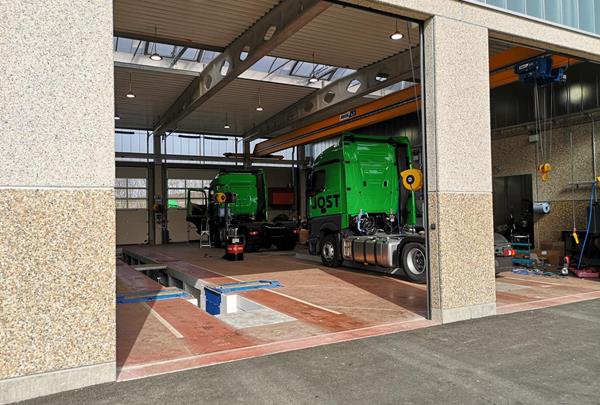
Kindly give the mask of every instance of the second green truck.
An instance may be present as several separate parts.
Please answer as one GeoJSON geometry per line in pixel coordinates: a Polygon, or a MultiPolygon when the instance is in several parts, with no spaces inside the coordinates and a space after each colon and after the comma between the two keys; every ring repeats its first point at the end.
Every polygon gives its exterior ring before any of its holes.
{"type": "Polygon", "coordinates": [[[280,250],[290,250],[294,248],[298,240],[298,233],[297,224],[292,221],[268,221],[267,198],[265,174],[262,169],[222,169],[212,181],[208,190],[194,189],[188,190],[187,200],[187,221],[195,224],[199,234],[205,229],[209,232],[211,244],[216,247],[220,247],[227,242],[230,237],[242,236],[244,240],[245,252],[252,252],[273,246],[280,250]]]}
{"type": "Polygon", "coordinates": [[[366,266],[391,273],[403,272],[411,281],[421,283],[426,282],[426,261],[424,231],[417,223],[416,191],[422,186],[422,172],[412,168],[412,153],[408,138],[400,136],[392,137],[381,137],[351,134],[344,134],[337,145],[325,150],[315,161],[309,177],[309,195],[307,207],[309,228],[309,253],[320,255],[323,264],[334,268],[345,262],[366,266]]]}

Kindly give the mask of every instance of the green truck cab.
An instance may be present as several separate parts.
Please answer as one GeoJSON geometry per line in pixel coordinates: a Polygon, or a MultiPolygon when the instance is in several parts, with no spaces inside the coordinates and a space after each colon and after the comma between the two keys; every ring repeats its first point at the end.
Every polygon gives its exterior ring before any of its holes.
{"type": "Polygon", "coordinates": [[[296,224],[292,221],[286,221],[268,222],[267,199],[267,191],[264,171],[260,169],[222,169],[215,177],[206,191],[192,189],[188,190],[187,200],[187,221],[195,224],[199,235],[204,229],[209,231],[211,244],[216,247],[220,247],[231,237],[244,236],[245,252],[253,252],[263,248],[269,248],[274,245],[281,250],[289,250],[294,248],[298,240],[298,230],[296,224]],[[206,195],[204,204],[193,196],[201,191],[206,195]]]}
{"type": "Polygon", "coordinates": [[[324,265],[334,267],[341,265],[344,261],[367,266],[374,270],[382,270],[394,274],[401,271],[412,281],[422,283],[426,277],[426,264],[424,232],[417,224],[417,214],[415,192],[403,179],[413,182],[412,153],[409,139],[403,136],[383,137],[346,133],[340,139],[339,144],[329,148],[317,157],[309,174],[308,201],[307,208],[309,228],[309,253],[320,256],[324,265]]]}

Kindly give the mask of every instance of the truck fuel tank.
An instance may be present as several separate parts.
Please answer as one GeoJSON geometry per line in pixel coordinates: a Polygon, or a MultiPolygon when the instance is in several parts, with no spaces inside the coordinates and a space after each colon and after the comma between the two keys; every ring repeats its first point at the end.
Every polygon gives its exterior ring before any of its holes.
{"type": "Polygon", "coordinates": [[[376,259],[377,265],[388,268],[396,268],[400,266],[399,259],[399,255],[398,248],[402,240],[398,238],[389,238],[387,237],[383,239],[379,239],[376,245],[376,259]]]}
{"type": "Polygon", "coordinates": [[[362,264],[374,265],[387,268],[395,268],[399,267],[399,257],[398,248],[403,238],[390,236],[351,236],[343,239],[342,248],[342,253],[344,260],[347,260],[362,264]]]}
{"type": "Polygon", "coordinates": [[[365,243],[365,259],[366,263],[373,264],[371,263],[376,263],[376,245],[378,244],[378,240],[376,239],[368,239],[365,243]]]}
{"type": "Polygon", "coordinates": [[[358,237],[353,240],[352,245],[352,258],[355,262],[362,263],[368,263],[367,252],[367,243],[373,238],[367,237],[358,237]]]}

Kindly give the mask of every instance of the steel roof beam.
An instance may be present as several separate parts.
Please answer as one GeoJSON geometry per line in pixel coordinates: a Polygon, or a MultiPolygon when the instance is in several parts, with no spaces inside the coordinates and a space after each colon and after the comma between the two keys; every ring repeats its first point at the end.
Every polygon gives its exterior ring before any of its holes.
{"type": "Polygon", "coordinates": [[[165,44],[212,51],[217,52],[223,52],[224,48],[207,44],[162,36],[150,35],[141,33],[120,31],[114,31],[113,33],[114,37],[117,37],[148,42],[153,42],[165,44]]]}
{"type": "Polygon", "coordinates": [[[404,115],[417,110],[420,104],[415,98],[415,94],[420,94],[420,84],[368,102],[347,112],[353,114],[334,115],[297,129],[260,142],[255,145],[253,153],[257,157],[268,155],[288,148],[313,142],[357,128],[390,119],[396,116],[404,115]]]}
{"type": "MultiPolygon", "coordinates": [[[[243,158],[240,154],[236,155],[234,154],[228,157],[226,156],[208,156],[186,155],[161,154],[130,152],[115,152],[115,159],[135,159],[139,161],[144,160],[180,161],[195,161],[219,163],[243,162],[243,158]]],[[[272,158],[257,157],[253,157],[252,161],[256,163],[267,163],[290,164],[301,164],[299,160],[292,160],[272,158]]]]}
{"type": "Polygon", "coordinates": [[[284,0],[276,6],[229,45],[222,53],[209,63],[200,74],[177,99],[154,126],[154,134],[161,134],[176,128],[178,122],[183,119],[238,76],[328,8],[330,3],[319,0],[284,0]],[[227,71],[223,72],[226,65],[228,65],[227,71]]]}
{"type": "Polygon", "coordinates": [[[315,114],[322,113],[340,105],[341,103],[364,96],[404,80],[413,80],[413,72],[419,76],[420,54],[418,47],[411,52],[407,51],[395,55],[361,69],[354,73],[334,81],[321,89],[307,96],[280,112],[269,118],[247,132],[243,138],[252,139],[271,135],[277,131],[294,129],[306,125],[309,120],[313,119],[315,114]]]}
{"type": "MultiPolygon", "coordinates": [[[[415,86],[364,104],[354,109],[354,115],[343,119],[339,115],[334,115],[320,121],[315,122],[266,140],[255,145],[254,154],[258,156],[272,154],[287,148],[306,144],[330,137],[345,131],[349,131],[378,122],[416,112],[420,107],[420,100],[421,90],[420,86],[415,86]]],[[[539,56],[539,51],[525,50],[521,48],[512,48],[490,58],[490,70],[494,71],[490,75],[490,88],[492,89],[518,81],[518,77],[510,67],[526,58],[539,56]]],[[[582,61],[554,55],[553,60],[553,68],[557,68],[576,64],[582,61]]]]}

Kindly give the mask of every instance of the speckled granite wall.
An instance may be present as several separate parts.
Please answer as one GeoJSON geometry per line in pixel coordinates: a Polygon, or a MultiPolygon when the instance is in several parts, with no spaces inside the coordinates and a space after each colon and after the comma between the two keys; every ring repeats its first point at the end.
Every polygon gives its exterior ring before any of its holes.
{"type": "Polygon", "coordinates": [[[492,197],[490,193],[438,193],[432,192],[428,194],[431,220],[435,219],[436,229],[430,232],[430,260],[432,269],[431,284],[431,300],[433,309],[453,309],[495,303],[494,275],[493,248],[493,236],[492,197]]]}
{"type": "Polygon", "coordinates": [[[0,185],[33,186],[110,187],[114,185],[114,153],[112,18],[112,0],[87,0],[79,1],[57,0],[15,1],[0,0],[1,19],[0,24],[0,79],[0,131],[2,138],[0,145],[0,185]]]}
{"type": "Polygon", "coordinates": [[[2,246],[0,257],[0,279],[2,283],[2,300],[0,316],[3,331],[0,335],[0,379],[114,361],[115,355],[115,325],[114,271],[107,270],[115,267],[114,198],[113,191],[67,190],[35,190],[1,189],[0,194],[0,239],[2,246]]]}
{"type": "Polygon", "coordinates": [[[58,0],[12,1],[0,0],[0,82],[0,155],[0,283],[0,404],[115,380],[115,280],[114,157],[112,0],[58,0]]]}
{"type": "MultiPolygon", "coordinates": [[[[589,181],[593,180],[592,149],[592,125],[590,123],[553,129],[552,134],[552,147],[549,161],[553,167],[548,182],[542,182],[536,172],[536,143],[529,143],[528,134],[519,135],[492,140],[492,146],[493,176],[497,177],[528,174],[532,175],[532,186],[534,201],[549,201],[552,207],[549,215],[535,215],[534,231],[537,248],[544,242],[555,242],[560,241],[561,230],[571,229],[573,221],[573,198],[575,202],[575,221],[578,229],[584,229],[586,222],[586,208],[589,204],[590,190],[589,186],[584,186],[572,192],[569,182],[589,181]],[[571,159],[570,133],[573,140],[572,162],[571,159]]],[[[596,154],[598,175],[600,175],[600,138],[599,127],[600,123],[596,123],[596,141],[597,149],[596,154]]],[[[549,132],[545,136],[550,137],[549,132]]]]}
{"type": "Polygon", "coordinates": [[[427,142],[429,222],[435,228],[429,230],[430,282],[432,317],[445,323],[495,314],[495,286],[494,281],[491,148],[489,110],[488,35],[484,28],[441,17],[435,17],[427,21],[425,28],[427,142]]]}

